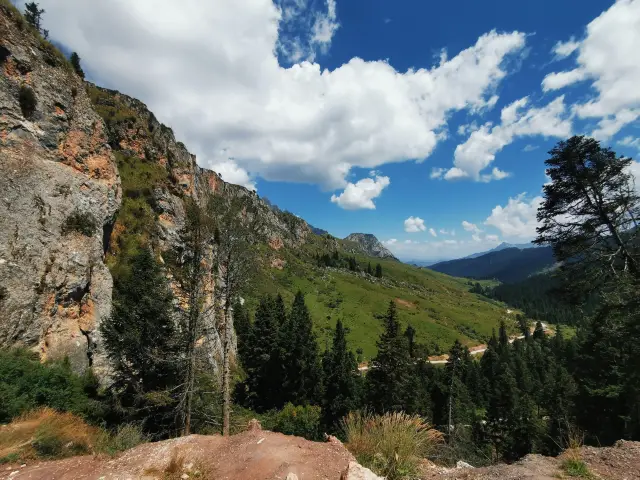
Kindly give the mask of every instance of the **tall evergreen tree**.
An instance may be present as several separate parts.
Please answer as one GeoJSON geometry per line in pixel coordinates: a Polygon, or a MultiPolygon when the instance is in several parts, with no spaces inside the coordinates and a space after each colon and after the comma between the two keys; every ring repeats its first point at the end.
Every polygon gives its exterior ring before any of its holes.
{"type": "Polygon", "coordinates": [[[81,60],[77,52],[72,52],[70,59],[71,64],[73,67],[76,73],[80,78],[84,79],[85,75],[83,70],[81,66],[81,60]]]}
{"type": "Polygon", "coordinates": [[[39,4],[35,2],[27,2],[25,6],[24,16],[25,20],[39,32],[42,32],[41,23],[42,16],[45,12],[45,10],[39,8],[39,4]]]}
{"type": "Polygon", "coordinates": [[[382,266],[378,263],[375,268],[375,277],[380,278],[382,278],[383,274],[382,270],[382,266]]]}
{"type": "Polygon", "coordinates": [[[325,373],[323,402],[322,406],[323,422],[326,427],[335,431],[341,419],[350,411],[356,409],[358,405],[358,398],[357,381],[359,374],[356,362],[352,352],[348,350],[345,332],[342,322],[338,319],[335,330],[332,347],[323,358],[323,365],[325,373]]]}
{"type": "Polygon", "coordinates": [[[271,296],[266,296],[261,299],[256,311],[252,329],[248,341],[247,349],[250,353],[244,360],[244,366],[247,374],[246,385],[246,395],[247,403],[259,412],[265,411],[278,406],[282,385],[275,385],[273,381],[274,377],[278,378],[281,367],[279,336],[279,322],[275,314],[275,301],[271,296]]]}
{"type": "Polygon", "coordinates": [[[395,302],[391,301],[384,319],[384,330],[377,343],[378,351],[376,357],[372,360],[370,369],[367,376],[367,393],[368,403],[375,412],[399,411],[405,408],[407,396],[408,381],[410,377],[411,359],[409,351],[407,338],[401,334],[395,302]]]}
{"type": "Polygon", "coordinates": [[[304,300],[303,294],[298,290],[293,302],[289,319],[283,328],[286,333],[282,338],[281,350],[284,361],[284,378],[282,384],[282,392],[286,401],[291,402],[296,405],[316,404],[321,402],[321,367],[319,361],[317,342],[313,330],[312,320],[304,300]]]}
{"type": "Polygon", "coordinates": [[[115,286],[112,316],[100,325],[100,329],[107,354],[115,370],[114,381],[112,389],[125,412],[127,421],[142,421],[146,430],[164,436],[174,429],[174,409],[176,405],[175,387],[180,383],[179,373],[178,350],[179,343],[172,314],[173,306],[173,297],[161,267],[147,248],[142,248],[131,260],[131,273],[119,279],[115,286]]]}
{"type": "Polygon", "coordinates": [[[598,141],[582,136],[574,136],[568,140],[559,142],[550,152],[551,157],[545,161],[551,182],[544,185],[544,200],[538,211],[538,220],[541,224],[535,243],[551,245],[556,259],[560,262],[559,271],[564,277],[570,287],[569,291],[579,297],[598,288],[613,292],[620,288],[619,277],[628,275],[640,281],[640,248],[638,222],[640,210],[640,197],[634,187],[629,169],[632,159],[618,156],[611,149],[601,147],[598,141]]]}
{"type": "Polygon", "coordinates": [[[416,330],[411,326],[413,325],[408,325],[403,335],[407,338],[408,342],[409,354],[413,359],[415,352],[415,340],[416,330]]]}

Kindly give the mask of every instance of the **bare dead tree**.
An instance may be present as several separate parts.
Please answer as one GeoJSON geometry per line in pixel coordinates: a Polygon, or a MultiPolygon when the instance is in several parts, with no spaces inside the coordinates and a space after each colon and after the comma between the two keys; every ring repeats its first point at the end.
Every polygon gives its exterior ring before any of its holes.
{"type": "Polygon", "coordinates": [[[178,407],[182,428],[183,435],[189,435],[191,431],[191,422],[196,373],[196,349],[198,340],[203,332],[203,311],[208,293],[206,279],[211,276],[212,266],[210,262],[214,239],[216,224],[212,209],[206,203],[203,207],[189,198],[185,203],[186,213],[185,227],[182,233],[182,247],[179,253],[177,276],[181,284],[186,300],[186,307],[184,311],[184,320],[182,325],[184,374],[183,392],[178,407]]]}
{"type": "Polygon", "coordinates": [[[215,302],[219,309],[222,322],[223,355],[222,394],[223,412],[222,431],[223,435],[229,435],[229,431],[231,408],[230,382],[231,370],[231,348],[233,340],[233,312],[232,305],[234,300],[246,286],[256,267],[256,261],[254,244],[262,234],[263,221],[257,211],[252,209],[251,205],[239,198],[234,198],[227,202],[213,200],[214,209],[217,213],[216,247],[216,258],[218,263],[215,302]]]}

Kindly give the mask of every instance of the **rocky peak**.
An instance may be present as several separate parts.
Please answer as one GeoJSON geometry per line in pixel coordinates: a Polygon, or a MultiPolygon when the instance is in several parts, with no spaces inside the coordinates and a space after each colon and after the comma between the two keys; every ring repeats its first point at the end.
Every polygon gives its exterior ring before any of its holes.
{"type": "Polygon", "coordinates": [[[344,240],[355,243],[362,252],[367,255],[380,258],[398,260],[373,234],[361,233],[352,233],[345,238],[344,240]]]}

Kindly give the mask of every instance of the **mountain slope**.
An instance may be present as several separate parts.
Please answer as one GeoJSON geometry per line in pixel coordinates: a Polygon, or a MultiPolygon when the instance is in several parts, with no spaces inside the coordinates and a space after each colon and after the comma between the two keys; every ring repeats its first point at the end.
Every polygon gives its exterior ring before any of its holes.
{"type": "Polygon", "coordinates": [[[354,243],[361,252],[372,257],[397,260],[397,259],[373,234],[357,233],[352,233],[343,240],[354,243]]]}
{"type": "MultiPolygon", "coordinates": [[[[139,249],[151,247],[162,261],[166,252],[180,245],[180,232],[185,222],[185,200],[228,202],[237,198],[260,215],[263,227],[255,243],[261,258],[248,291],[243,293],[249,306],[255,306],[262,293],[281,293],[289,302],[298,289],[306,295],[320,344],[323,348],[339,317],[346,323],[351,349],[361,348],[365,357],[373,356],[382,326],[378,317],[392,300],[397,302],[403,327],[410,324],[416,329],[418,341],[447,350],[457,337],[467,344],[481,343],[499,323],[505,306],[469,292],[466,281],[400,263],[372,234],[353,234],[343,240],[325,234],[317,236],[303,219],[274,208],[248,189],[224,182],[217,173],[201,168],[185,145],[177,141],[170,127],[161,124],[142,102],[114,90],[108,90],[80,80],[60,52],[29,29],[19,30],[17,14],[2,3],[0,7],[0,31],[3,42],[4,67],[0,73],[0,96],[8,112],[0,123],[0,188],[6,201],[0,204],[0,346],[23,345],[40,353],[43,359],[70,358],[74,370],[107,366],[97,327],[110,313],[114,280],[127,273],[131,256],[139,249]],[[20,106],[20,86],[27,83],[38,99],[34,113],[26,114],[20,106]],[[382,279],[364,273],[368,264],[382,264],[382,279]],[[341,260],[331,267],[321,266],[322,256],[341,260]]],[[[222,346],[217,329],[211,329],[206,340],[214,364],[222,346]]],[[[173,281],[171,285],[177,295],[179,312],[180,286],[173,281]]],[[[211,278],[207,280],[207,292],[215,287],[211,278]]]]}
{"type": "Polygon", "coordinates": [[[486,254],[473,258],[466,258],[438,263],[429,267],[432,270],[454,276],[481,279],[496,279],[504,283],[516,282],[555,264],[551,247],[521,249],[517,248],[508,248],[486,254]]]}
{"type": "Polygon", "coordinates": [[[458,338],[469,344],[481,343],[497,324],[504,310],[499,305],[468,292],[469,286],[462,281],[400,263],[372,234],[354,234],[342,240],[327,234],[317,235],[305,221],[262,200],[258,195],[239,186],[226,183],[215,173],[199,167],[184,145],[176,140],[170,128],[160,124],[144,104],[124,94],[87,84],[87,88],[97,110],[105,120],[111,145],[116,154],[123,186],[123,205],[118,213],[109,242],[107,262],[116,277],[127,262],[127,250],[144,236],[165,250],[178,241],[177,234],[184,222],[182,204],[183,196],[201,196],[212,192],[216,199],[240,198],[259,211],[265,225],[263,235],[258,241],[260,263],[248,291],[244,295],[251,310],[264,293],[280,293],[289,303],[298,289],[305,293],[321,347],[329,338],[339,317],[348,326],[351,349],[362,348],[365,356],[370,358],[375,352],[375,344],[383,325],[375,316],[383,313],[391,300],[397,299],[401,321],[406,325],[411,323],[418,332],[418,340],[446,350],[458,338]],[[344,265],[340,268],[318,266],[318,255],[337,255],[341,258],[355,257],[359,271],[351,271],[344,265]],[[149,216],[147,227],[140,230],[137,217],[139,202],[143,203],[149,216]],[[383,265],[383,279],[377,279],[364,273],[369,263],[383,265]],[[148,198],[139,193],[150,192],[148,198]]]}
{"type": "Polygon", "coordinates": [[[465,259],[476,258],[489,253],[496,252],[507,249],[512,248],[516,248],[522,250],[532,248],[537,248],[537,246],[533,244],[529,243],[525,244],[511,244],[506,242],[502,242],[501,244],[491,250],[480,252],[464,257],[465,259]]]}

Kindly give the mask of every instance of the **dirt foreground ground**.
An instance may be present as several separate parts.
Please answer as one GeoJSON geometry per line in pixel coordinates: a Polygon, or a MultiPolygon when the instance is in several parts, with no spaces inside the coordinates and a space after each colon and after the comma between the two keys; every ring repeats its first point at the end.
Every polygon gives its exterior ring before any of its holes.
{"type": "MultiPolygon", "coordinates": [[[[185,480],[190,479],[225,480],[292,480],[366,480],[379,478],[364,469],[347,475],[348,467],[354,468],[353,457],[339,441],[313,442],[297,437],[255,429],[228,438],[196,435],[154,443],[143,444],[114,458],[102,456],[84,456],[55,461],[38,461],[25,465],[1,466],[0,479],[23,480],[135,480],[185,480]]],[[[442,468],[425,462],[422,479],[427,480],[443,479],[450,480],[515,480],[526,479],[549,480],[576,478],[566,476],[562,468],[564,457],[552,458],[531,454],[513,465],[498,465],[486,468],[442,468]]],[[[640,442],[619,441],[615,446],[603,448],[584,447],[574,452],[587,464],[592,475],[589,480],[640,480],[640,442]]]]}
{"type": "Polygon", "coordinates": [[[143,444],[114,458],[95,456],[75,457],[57,461],[35,462],[24,467],[16,466],[2,467],[0,479],[23,480],[71,480],[90,479],[94,480],[157,479],[171,478],[182,479],[194,478],[222,480],[249,480],[286,479],[288,474],[293,473],[301,480],[338,480],[353,458],[343,445],[338,442],[311,442],[301,438],[260,430],[253,430],[229,437],[193,435],[155,443],[143,444]]]}

